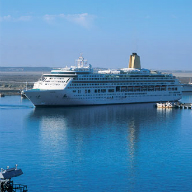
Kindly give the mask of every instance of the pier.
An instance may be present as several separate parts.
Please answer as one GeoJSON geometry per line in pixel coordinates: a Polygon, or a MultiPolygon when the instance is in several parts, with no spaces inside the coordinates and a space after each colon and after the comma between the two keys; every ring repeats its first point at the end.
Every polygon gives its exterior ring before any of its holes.
{"type": "Polygon", "coordinates": [[[184,109],[192,109],[192,103],[179,103],[181,104],[177,104],[176,103],[175,108],[184,109]]]}
{"type": "Polygon", "coordinates": [[[188,103],[174,102],[167,102],[163,103],[156,103],[156,107],[159,108],[171,108],[186,109],[192,109],[192,103],[188,103]]]}

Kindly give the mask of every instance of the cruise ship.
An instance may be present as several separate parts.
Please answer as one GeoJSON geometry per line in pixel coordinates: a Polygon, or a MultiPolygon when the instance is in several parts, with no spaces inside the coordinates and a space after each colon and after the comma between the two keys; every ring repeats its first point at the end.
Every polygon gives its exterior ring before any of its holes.
{"type": "Polygon", "coordinates": [[[90,105],[115,104],[140,103],[149,102],[178,101],[182,96],[182,90],[180,82],[171,74],[166,74],[156,71],[141,68],[140,62],[140,58],[137,53],[133,53],[130,58],[128,67],[116,70],[93,70],[92,66],[87,64],[82,55],[76,61],[76,66],[56,69],[52,70],[50,74],[44,74],[39,81],[35,82],[33,88],[30,90],[24,90],[24,92],[27,97],[36,107],[51,106],[67,106],[90,105]]]}

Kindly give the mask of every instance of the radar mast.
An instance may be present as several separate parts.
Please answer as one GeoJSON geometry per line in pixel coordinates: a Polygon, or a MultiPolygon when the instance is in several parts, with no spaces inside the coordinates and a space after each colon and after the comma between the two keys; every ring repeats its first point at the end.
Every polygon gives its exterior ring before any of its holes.
{"type": "Polygon", "coordinates": [[[86,65],[87,64],[87,60],[84,60],[83,55],[82,57],[82,53],[81,53],[79,58],[76,60],[77,66],[79,68],[80,68],[84,67],[84,63],[86,65]]]}

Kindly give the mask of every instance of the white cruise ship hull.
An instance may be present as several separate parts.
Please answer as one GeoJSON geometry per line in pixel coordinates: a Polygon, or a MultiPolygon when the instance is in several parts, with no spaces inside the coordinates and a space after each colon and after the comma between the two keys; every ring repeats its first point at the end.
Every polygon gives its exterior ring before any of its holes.
{"type": "Polygon", "coordinates": [[[68,96],[64,98],[65,92],[66,94],[65,90],[34,90],[28,90],[30,91],[25,91],[25,93],[28,98],[36,107],[57,106],[69,106],[90,105],[94,105],[113,104],[140,103],[149,102],[172,101],[176,101],[182,98],[181,97],[181,96],[176,95],[172,95],[168,92],[166,91],[160,92],[156,91],[156,92],[141,93],[139,94],[133,93],[129,95],[121,94],[106,95],[90,97],[86,96],[75,98],[72,94],[71,97],[68,93],[68,96]]]}
{"type": "Polygon", "coordinates": [[[67,106],[90,105],[116,104],[137,103],[152,102],[175,101],[181,99],[182,93],[180,81],[170,74],[166,74],[156,71],[151,71],[147,69],[141,69],[140,62],[140,57],[134,52],[130,57],[129,67],[117,70],[105,70],[94,72],[91,65],[84,67],[85,61],[81,55],[77,61],[77,66],[71,66],[71,68],[56,69],[51,71],[51,74],[44,74],[40,80],[36,82],[31,90],[24,91],[25,94],[32,103],[36,106],[67,106]]]}

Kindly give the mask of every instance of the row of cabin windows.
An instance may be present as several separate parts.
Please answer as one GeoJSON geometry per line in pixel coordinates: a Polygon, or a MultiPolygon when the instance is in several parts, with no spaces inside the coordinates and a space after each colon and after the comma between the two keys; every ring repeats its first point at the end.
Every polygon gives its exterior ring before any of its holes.
{"type": "MultiPolygon", "coordinates": [[[[105,89],[96,89],[95,88],[94,93],[106,93],[107,90],[105,89]]],[[[84,93],[91,93],[91,90],[89,89],[84,91],[86,92],[84,93]]],[[[108,89],[108,92],[114,92],[114,89],[108,89]]],[[[81,93],[81,90],[78,90],[78,93],[81,93]]],[[[74,94],[76,91],[77,90],[73,90],[74,94]]]]}
{"type": "MultiPolygon", "coordinates": [[[[130,86],[126,87],[128,86],[117,86],[116,88],[116,92],[122,92],[137,91],[148,91],[146,90],[151,91],[165,91],[166,89],[166,87],[164,86],[141,86],[143,87],[137,86],[134,87],[130,86]]],[[[168,88],[169,91],[176,91],[178,90],[177,87],[171,87],[173,88],[168,88]]]]}
{"type": "Polygon", "coordinates": [[[171,91],[177,90],[177,87],[173,88],[168,88],[169,92],[170,91],[173,90],[171,91]]]}
{"type": "Polygon", "coordinates": [[[51,84],[53,83],[49,84],[45,83],[45,85],[52,86],[60,86],[62,84],[51,84]]]}
{"type": "MultiPolygon", "coordinates": [[[[147,87],[148,86],[142,87],[131,87],[121,86],[117,86],[116,89],[116,92],[133,92],[148,91],[165,91],[166,89],[165,85],[164,87],[162,87],[149,86],[147,87]]],[[[105,89],[94,89],[94,93],[105,93],[108,91],[105,89]]],[[[168,88],[169,91],[177,91],[177,87],[173,88],[175,87],[171,88],[168,88]]],[[[113,89],[108,89],[109,94],[111,91],[111,93],[115,92],[115,90],[113,89]]],[[[85,93],[91,93],[91,90],[89,89],[87,90],[86,88],[85,93]]],[[[81,90],[78,90],[78,93],[81,93],[81,90]]],[[[76,91],[77,90],[73,90],[74,94],[76,91]]]]}
{"type": "MultiPolygon", "coordinates": [[[[133,79],[129,78],[131,79],[128,79],[129,81],[136,82],[140,82],[144,81],[149,82],[174,82],[176,81],[172,79],[168,79],[170,80],[164,78],[160,79],[155,78],[153,79],[154,78],[139,79],[137,78],[133,79]]],[[[75,79],[73,80],[86,81],[114,81],[114,80],[118,82],[123,80],[127,80],[127,79],[124,79],[118,78],[120,79],[114,78],[116,79],[108,78],[104,78],[106,79],[102,78],[101,79],[95,78],[96,79],[92,78],[88,79],[82,78],[78,78],[80,79],[75,79]]]]}
{"type": "MultiPolygon", "coordinates": [[[[63,80],[63,78],[54,77],[56,78],[51,77],[49,78],[44,78],[47,79],[54,79],[59,80],[57,79],[63,80]]],[[[66,79],[66,78],[65,77],[65,79],[66,79]]]]}
{"type": "MultiPolygon", "coordinates": [[[[94,92],[97,93],[101,93],[99,92],[103,93],[106,93],[106,89],[95,89],[94,92]]],[[[108,92],[114,92],[114,89],[108,89],[108,92]]]]}
{"type": "MultiPolygon", "coordinates": [[[[110,96],[106,95],[108,96],[103,95],[91,96],[85,95],[87,96],[83,95],[75,95],[73,96],[78,97],[78,99],[107,99],[120,98],[135,97],[141,97],[146,96],[144,97],[153,96],[162,96],[160,95],[149,95],[142,93],[130,93],[132,94],[128,94],[123,96],[113,96],[115,95],[110,96]]],[[[182,94],[171,94],[174,96],[179,96],[182,94]]],[[[169,96],[168,94],[167,96],[169,96]]]]}
{"type": "MultiPolygon", "coordinates": [[[[153,86],[148,84],[150,83],[144,82],[142,84],[140,83],[128,83],[130,84],[126,83],[102,83],[90,84],[92,83],[88,84],[71,84],[70,86],[76,87],[80,86],[82,89],[82,86],[87,86],[85,87],[94,86],[102,86],[117,85],[124,85],[129,86],[127,85],[132,86],[136,85],[141,86],[153,86]]],[[[157,85],[161,86],[163,84],[161,83],[157,83],[157,85]]]]}
{"type": "Polygon", "coordinates": [[[170,76],[166,77],[165,76],[159,77],[154,77],[156,76],[148,77],[138,77],[122,76],[110,76],[106,77],[100,76],[101,77],[95,76],[84,77],[80,76],[77,78],[75,79],[84,80],[88,80],[92,79],[97,80],[102,79],[100,80],[105,79],[115,79],[113,78],[118,79],[171,79],[174,77],[168,77],[170,76]]]}

